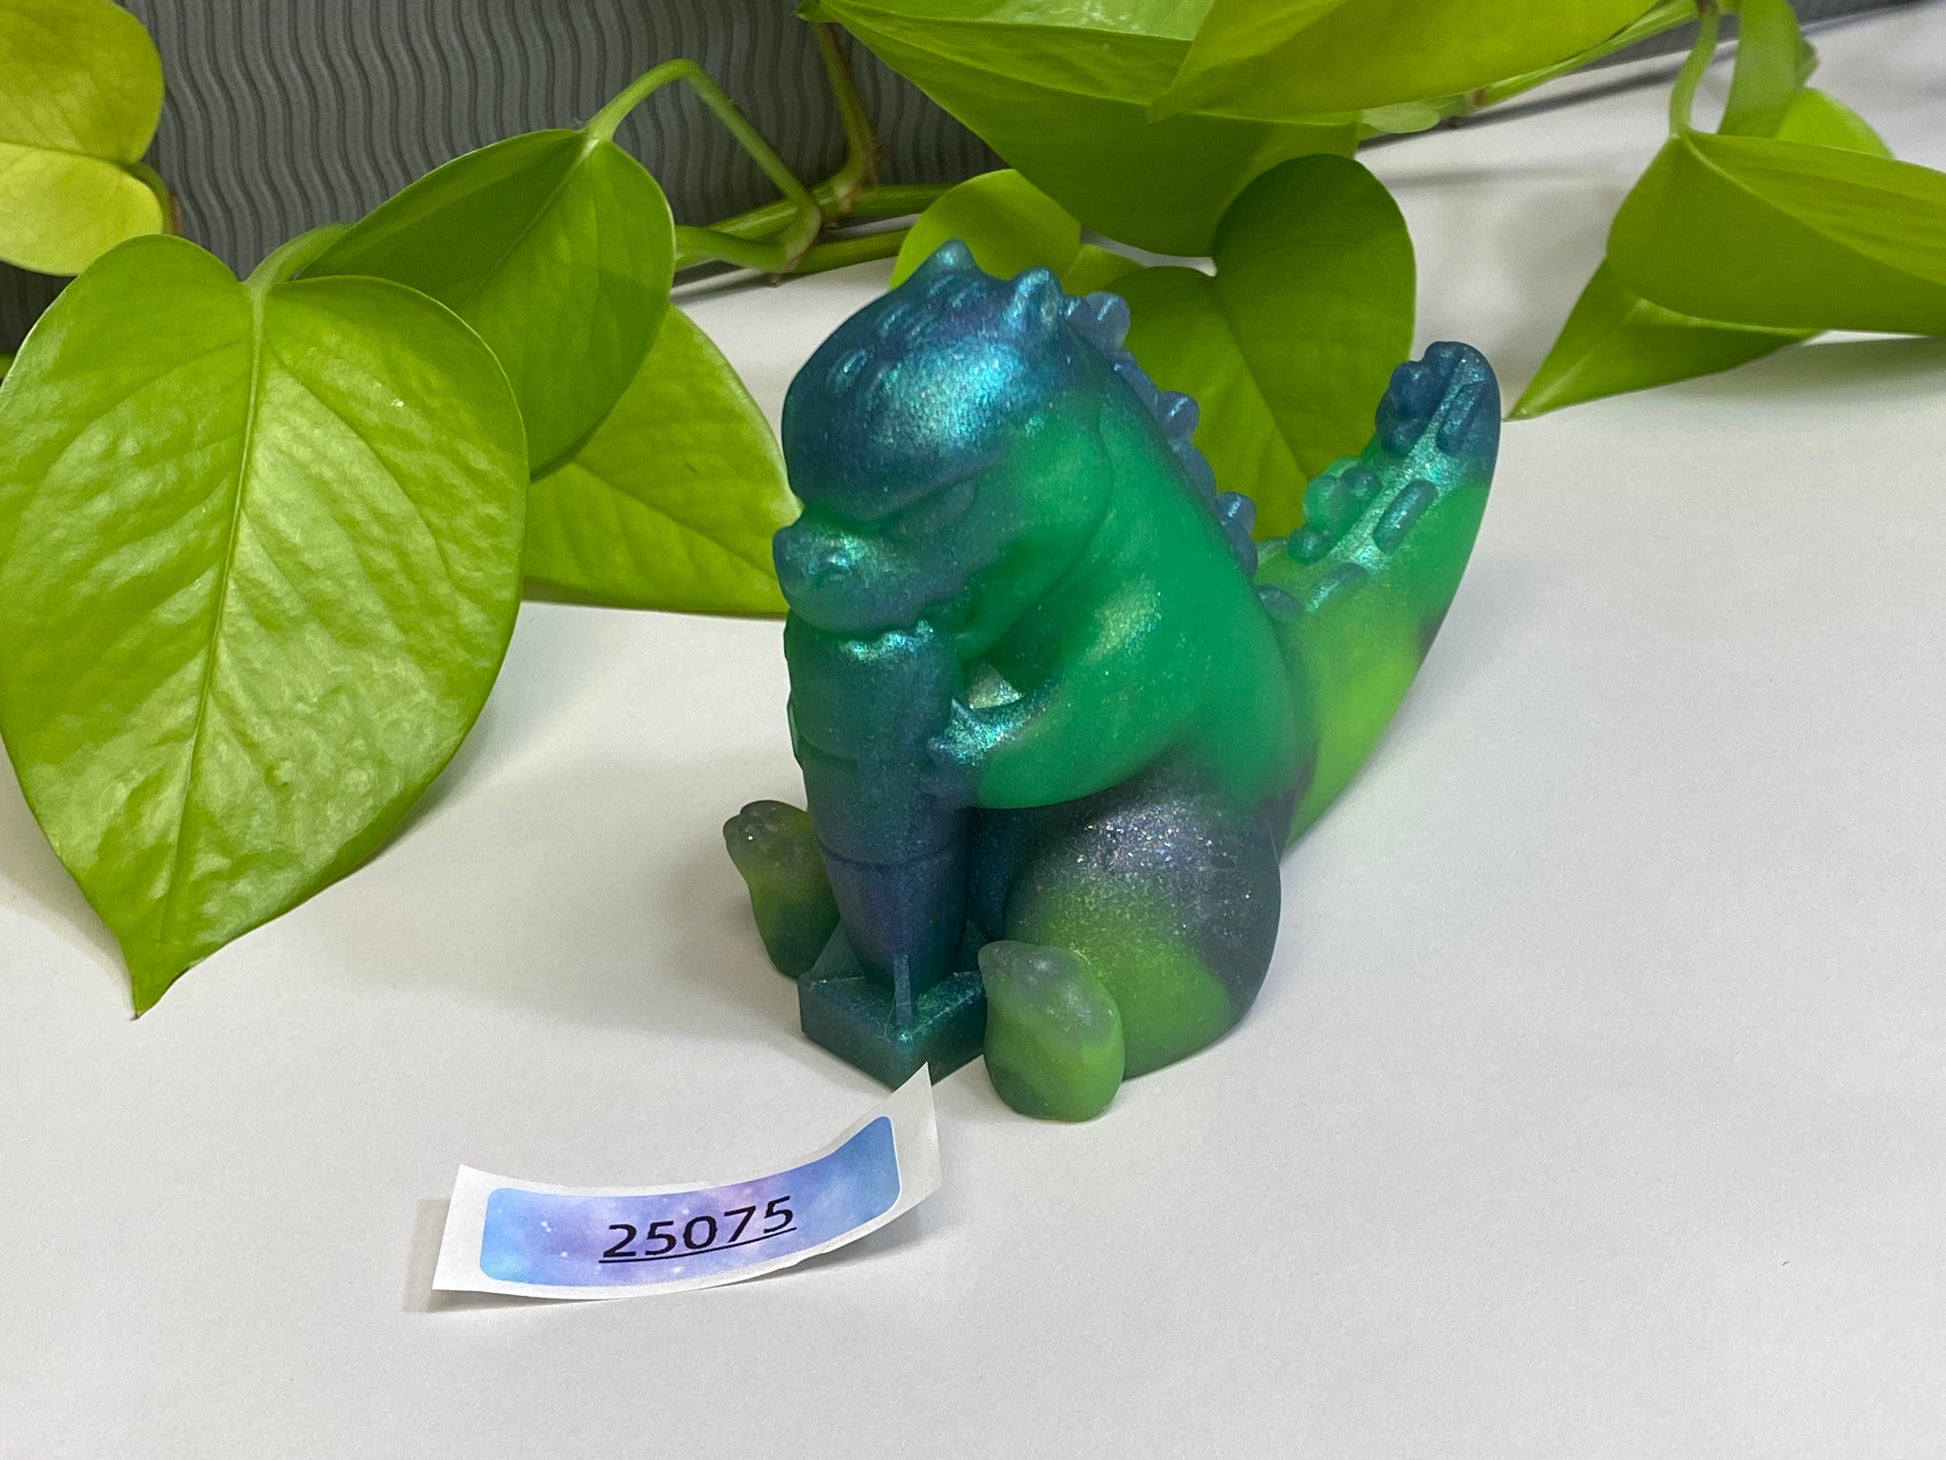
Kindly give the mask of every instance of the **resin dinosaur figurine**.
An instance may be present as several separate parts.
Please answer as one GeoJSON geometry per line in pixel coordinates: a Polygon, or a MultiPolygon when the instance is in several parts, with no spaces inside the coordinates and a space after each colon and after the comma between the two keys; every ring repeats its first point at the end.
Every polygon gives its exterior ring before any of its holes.
{"type": "Polygon", "coordinates": [[[1128,308],[1114,295],[1065,296],[1045,268],[1003,282],[982,273],[957,241],[833,333],[791,384],[782,424],[790,481],[805,510],[773,543],[785,599],[793,740],[810,811],[756,802],[724,828],[773,962],[798,980],[804,1031],[889,1084],[929,1063],[936,1078],[983,1050],[996,1091],[1027,1114],[1079,1120],[1103,1110],[1122,1081],[1205,1048],[1244,1015],[1264,979],[1278,927],[1280,850],[1316,819],[1365,759],[1408,687],[1452,600],[1481,520],[1498,442],[1499,394],[1487,361],[1466,345],[1440,344],[1394,374],[1365,452],[1327,468],[1306,488],[1304,528],[1287,540],[1252,542],[1250,499],[1220,492],[1194,446],[1195,402],[1155,388],[1122,347],[1128,308]]]}

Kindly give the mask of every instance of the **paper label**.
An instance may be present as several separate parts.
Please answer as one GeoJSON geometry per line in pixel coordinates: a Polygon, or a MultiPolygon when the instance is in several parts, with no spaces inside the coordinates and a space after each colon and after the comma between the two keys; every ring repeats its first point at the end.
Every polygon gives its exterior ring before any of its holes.
{"type": "Polygon", "coordinates": [[[940,1171],[931,1082],[924,1068],[824,1150],[784,1170],[725,1184],[637,1189],[573,1188],[520,1181],[460,1167],[445,1227],[433,1284],[439,1290],[480,1291],[550,1298],[606,1298],[684,1290],[744,1280],[837,1248],[891,1222],[939,1187],[940,1171]]]}

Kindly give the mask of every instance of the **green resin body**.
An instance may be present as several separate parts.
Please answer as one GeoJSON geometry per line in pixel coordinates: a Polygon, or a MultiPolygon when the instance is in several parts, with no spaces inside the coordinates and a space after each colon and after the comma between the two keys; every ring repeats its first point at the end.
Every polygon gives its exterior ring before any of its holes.
{"type": "Polygon", "coordinates": [[[840,326],[794,381],[785,409],[784,450],[804,515],[774,539],[787,619],[793,745],[805,775],[809,817],[757,802],[725,828],[774,962],[797,979],[806,1033],[892,1084],[929,1062],[936,1077],[983,1049],[997,1091],[1028,1114],[1079,1120],[1104,1109],[1120,1081],[1203,1049],[1243,1016],[1261,985],[1278,931],[1280,851],[1324,810],[1364,760],[1403,697],[1453,598],[1484,510],[1498,440],[1499,398],[1490,367],[1468,346],[1438,345],[1394,374],[1364,453],[1331,466],[1307,487],[1304,528],[1287,540],[1253,543],[1249,498],[1218,491],[1194,445],[1195,403],[1154,387],[1121,347],[1127,307],[1113,295],[1064,296],[1045,269],[996,281],[949,243],[902,286],[840,326]]]}

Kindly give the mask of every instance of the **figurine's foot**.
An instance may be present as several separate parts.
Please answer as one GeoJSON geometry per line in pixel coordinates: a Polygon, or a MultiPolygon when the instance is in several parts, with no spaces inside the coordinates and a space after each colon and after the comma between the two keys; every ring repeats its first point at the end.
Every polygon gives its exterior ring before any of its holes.
{"type": "Polygon", "coordinates": [[[748,886],[755,921],[771,961],[782,972],[795,979],[811,969],[829,941],[840,919],[808,813],[778,801],[756,801],[725,823],[724,836],[729,855],[748,886]]]}
{"type": "Polygon", "coordinates": [[[1122,1081],[1126,1061],[1120,1007],[1081,956],[1066,949],[999,940],[980,949],[979,964],[987,1001],[985,1056],[988,1073],[998,1095],[1017,1111],[1034,1117],[1072,1121],[1088,1120],[1106,1110],[1122,1081]]]}
{"type": "Polygon", "coordinates": [[[1499,394],[1491,368],[1477,350],[1451,343],[1430,346],[1423,360],[1400,366],[1375,414],[1375,437],[1359,456],[1339,461],[1313,479],[1305,493],[1305,526],[1279,546],[1267,545],[1257,579],[1259,592],[1278,625],[1290,671],[1313,707],[1319,736],[1315,770],[1290,827],[1293,836],[1314,821],[1365,759],[1409,687],[1452,602],[1484,512],[1498,442],[1499,394]]]}
{"type": "Polygon", "coordinates": [[[798,980],[800,1022],[805,1035],[891,1088],[897,1088],[921,1068],[929,1068],[932,1080],[939,1080],[979,1054],[986,1023],[985,997],[977,971],[955,972],[901,1000],[893,989],[868,973],[858,960],[844,928],[836,928],[816,965],[798,980]]]}
{"type": "MultiPolygon", "coordinates": [[[[1073,980],[1084,991],[1096,980],[1119,1012],[1122,1075],[1134,1078],[1196,1053],[1222,1036],[1248,1010],[1264,980],[1278,932],[1281,892],[1277,839],[1269,823],[1232,805],[1227,793],[1203,785],[1201,775],[1164,766],[1079,801],[1013,814],[999,826],[1011,840],[999,936],[1037,952],[1071,951],[1090,978],[1073,980]]],[[[980,964],[992,988],[1015,966],[990,966],[1006,945],[987,945],[980,964]]],[[[1032,1059],[1003,1054],[988,1061],[998,1086],[1006,1067],[1034,1068],[1032,1059]]],[[[991,1021],[988,1042],[1002,1038],[1002,1021],[991,1021]]]]}

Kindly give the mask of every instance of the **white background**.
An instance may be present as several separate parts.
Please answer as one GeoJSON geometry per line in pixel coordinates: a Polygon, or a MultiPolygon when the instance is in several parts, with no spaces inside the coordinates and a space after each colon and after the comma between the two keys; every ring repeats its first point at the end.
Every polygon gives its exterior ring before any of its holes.
{"type": "MultiPolygon", "coordinates": [[[[777,625],[529,605],[481,727],[396,841],[366,869],[210,959],[137,1023],[112,944],[39,836],[10,779],[0,789],[0,1453],[6,1456],[1161,1455],[1372,1457],[1932,1457],[1946,1452],[1946,653],[1946,340],[1822,343],[1722,376],[1511,426],[1474,566],[1417,689],[1367,774],[1287,862],[1283,940],[1256,1011],[1219,1047],[1126,1088],[1104,1120],[1070,1128],[1016,1118],[973,1064],[938,1088],[946,1187],[919,1211],[849,1251],[744,1287],[604,1305],[428,1298],[443,1199],[459,1162],[555,1183],[656,1184],[745,1172],[822,1145],[882,1092],[796,1033],[794,988],[767,967],[717,829],[748,798],[794,795],[777,625]]],[[[1599,255],[1608,218],[1664,131],[1663,88],[1563,112],[1425,137],[1369,154],[1408,212],[1421,257],[1421,336],[1478,342],[1518,391],[1599,255]]],[[[1946,166],[1946,10],[1932,6],[1822,34],[1825,85],[1858,105],[1903,156],[1946,166]]],[[[769,410],[818,338],[882,284],[884,266],[689,301],[769,410]]]]}

